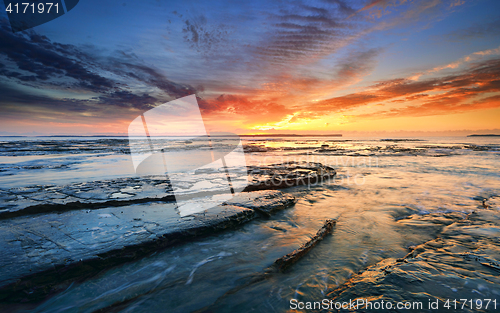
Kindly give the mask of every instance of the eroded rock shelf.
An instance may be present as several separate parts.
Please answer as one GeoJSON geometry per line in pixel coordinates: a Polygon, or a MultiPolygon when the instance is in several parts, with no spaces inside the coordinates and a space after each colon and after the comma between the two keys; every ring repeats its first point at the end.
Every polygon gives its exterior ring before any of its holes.
{"type": "MultiPolygon", "coordinates": [[[[8,302],[37,301],[68,286],[73,281],[87,278],[113,266],[138,259],[170,246],[193,240],[225,230],[232,229],[259,217],[265,218],[294,205],[296,201],[292,195],[276,190],[334,176],[335,171],[320,164],[296,164],[274,165],[259,169],[250,167],[248,173],[252,180],[246,192],[239,193],[230,200],[221,204],[210,197],[221,192],[215,184],[208,190],[196,190],[187,188],[181,192],[190,193],[200,201],[207,202],[214,201],[214,205],[208,210],[183,216],[179,214],[173,191],[165,177],[127,178],[106,181],[82,183],[65,186],[36,186],[1,190],[0,237],[2,244],[3,256],[0,260],[0,300],[8,302]],[[288,184],[275,185],[276,180],[284,181],[288,184]]],[[[210,175],[205,174],[198,177],[194,175],[189,183],[194,186],[198,180],[210,179],[210,175]]]]}

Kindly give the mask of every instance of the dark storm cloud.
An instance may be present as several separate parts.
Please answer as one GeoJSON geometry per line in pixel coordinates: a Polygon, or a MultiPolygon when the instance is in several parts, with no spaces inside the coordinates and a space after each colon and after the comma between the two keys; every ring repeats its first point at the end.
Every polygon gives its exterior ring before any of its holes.
{"type": "Polygon", "coordinates": [[[83,51],[76,46],[57,43],[32,31],[13,34],[3,19],[0,23],[0,79],[7,83],[1,86],[0,104],[4,112],[6,108],[18,112],[28,111],[36,107],[43,108],[44,113],[50,111],[79,112],[103,110],[108,106],[146,110],[171,99],[196,93],[196,89],[189,85],[176,83],[170,80],[157,70],[141,63],[137,58],[124,53],[118,53],[118,57],[101,58],[87,51],[83,51]],[[158,89],[155,95],[144,91],[140,92],[133,91],[139,89],[153,90],[158,89]],[[41,95],[41,89],[49,90],[50,96],[45,93],[41,95]],[[76,92],[78,99],[71,99],[72,92],[76,92]],[[82,99],[82,95],[88,94],[87,99],[82,99]],[[11,87],[17,84],[24,88],[11,87]],[[11,104],[17,104],[16,109],[11,104]]]}
{"type": "MultiPolygon", "coordinates": [[[[104,91],[114,86],[113,82],[89,71],[79,62],[68,57],[71,54],[64,50],[64,46],[58,45],[54,47],[46,37],[37,35],[33,32],[29,32],[19,35],[13,34],[4,19],[0,24],[0,54],[4,55],[11,61],[16,64],[18,69],[32,74],[36,80],[44,81],[49,79],[64,76],[75,79],[81,87],[95,92],[104,91]]],[[[13,76],[24,77],[29,77],[18,72],[13,76]]],[[[33,81],[30,77],[28,81],[33,81]]]]}
{"type": "MultiPolygon", "coordinates": [[[[104,95],[87,99],[57,98],[51,96],[32,94],[8,85],[0,83],[0,111],[2,118],[13,117],[20,117],[35,118],[39,115],[47,116],[51,115],[55,116],[67,114],[72,114],[76,115],[89,112],[98,114],[111,106],[122,108],[133,108],[144,111],[151,109],[153,106],[150,104],[159,102],[159,100],[147,94],[138,95],[125,91],[117,91],[104,95]]],[[[136,113],[128,113],[134,115],[136,113]]]]}
{"type": "Polygon", "coordinates": [[[104,105],[113,105],[121,107],[132,107],[141,110],[148,110],[154,107],[153,103],[157,103],[160,101],[158,99],[146,93],[144,94],[138,95],[125,90],[120,90],[111,93],[94,98],[92,100],[96,101],[97,104],[104,105]]]}
{"type": "Polygon", "coordinates": [[[23,116],[27,117],[36,118],[34,112],[41,113],[51,114],[51,112],[64,113],[82,113],[94,110],[85,101],[73,99],[58,99],[43,95],[31,94],[8,85],[0,83],[0,111],[2,119],[7,118],[19,117],[23,116]]]}
{"type": "Polygon", "coordinates": [[[37,76],[31,75],[23,75],[23,74],[16,71],[12,71],[7,69],[7,68],[4,64],[0,63],[0,76],[10,77],[18,79],[23,82],[28,82],[35,81],[37,80],[37,76]]]}
{"type": "Polygon", "coordinates": [[[128,76],[146,84],[150,86],[154,86],[163,91],[167,94],[173,98],[177,98],[189,95],[196,93],[197,90],[193,87],[187,84],[182,84],[171,81],[162,74],[156,70],[148,66],[123,62],[116,62],[116,66],[130,70],[128,71],[121,71],[120,73],[125,76],[128,76]]]}

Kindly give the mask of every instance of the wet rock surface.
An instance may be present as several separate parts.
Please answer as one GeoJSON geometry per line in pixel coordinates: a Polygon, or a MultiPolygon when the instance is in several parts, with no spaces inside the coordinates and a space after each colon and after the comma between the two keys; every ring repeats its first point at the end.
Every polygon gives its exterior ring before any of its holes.
{"type": "Polygon", "coordinates": [[[225,202],[223,205],[230,205],[239,207],[252,209],[260,213],[265,216],[269,216],[274,213],[278,211],[288,207],[294,203],[295,199],[289,195],[284,193],[267,191],[256,191],[254,192],[247,192],[241,193],[237,195],[230,200],[225,202]]]}
{"type": "Polygon", "coordinates": [[[128,177],[102,181],[84,182],[62,186],[50,185],[35,185],[16,188],[0,189],[0,240],[4,257],[0,258],[0,301],[15,302],[41,300],[49,294],[60,291],[76,280],[86,279],[108,268],[146,256],[167,247],[233,228],[259,217],[269,217],[280,210],[293,206],[296,201],[293,196],[276,190],[299,185],[320,183],[336,174],[334,169],[318,163],[290,162],[262,167],[243,168],[232,181],[233,186],[247,186],[246,191],[238,194],[221,204],[219,197],[227,193],[227,181],[221,178],[221,169],[200,169],[184,177],[185,184],[174,190],[166,176],[128,177]],[[178,195],[192,197],[195,206],[203,204],[208,210],[186,215],[181,214],[175,200],[178,195]]]}
{"type": "Polygon", "coordinates": [[[106,138],[94,140],[92,139],[70,139],[63,141],[48,138],[45,140],[21,140],[6,142],[0,142],[0,156],[40,155],[58,154],[69,153],[73,154],[96,153],[111,153],[109,152],[124,154],[130,153],[128,145],[128,139],[122,139],[106,138]]]}
{"type": "Polygon", "coordinates": [[[446,312],[446,305],[451,305],[451,310],[454,310],[453,299],[472,299],[472,307],[469,301],[462,308],[463,300],[458,304],[457,310],[465,312],[488,312],[498,310],[498,286],[500,282],[500,243],[498,239],[500,234],[500,210],[495,209],[479,209],[472,213],[437,213],[425,215],[413,215],[397,221],[403,225],[418,225],[426,228],[435,238],[415,246],[408,246],[409,253],[405,257],[384,259],[354,276],[338,288],[329,293],[328,297],[336,302],[360,299],[390,302],[421,301],[424,308],[412,311],[433,312],[437,310],[428,308],[428,302],[439,302],[438,307],[446,312]],[[491,302],[487,309],[485,299],[497,299],[495,303],[491,302]],[[476,303],[476,299],[482,299],[482,306],[476,303]]]}
{"type": "Polygon", "coordinates": [[[248,191],[274,189],[280,189],[294,186],[305,185],[317,185],[335,176],[336,172],[334,168],[319,163],[311,162],[286,162],[288,163],[275,164],[265,167],[249,167],[249,185],[244,189],[248,191]]]}
{"type": "Polygon", "coordinates": [[[478,144],[463,143],[449,144],[425,144],[427,140],[413,139],[385,139],[364,141],[365,145],[359,145],[356,140],[346,140],[335,140],[296,142],[284,140],[277,141],[273,141],[271,145],[260,142],[251,143],[244,146],[244,151],[248,153],[285,152],[298,155],[339,156],[420,156],[435,157],[452,156],[466,154],[472,152],[496,152],[500,151],[500,146],[497,144],[486,144],[482,145],[478,144]]]}
{"type": "Polygon", "coordinates": [[[264,280],[272,279],[272,276],[278,273],[282,273],[291,266],[303,257],[321,241],[328,235],[331,233],[337,221],[330,219],[325,221],[324,225],[320,228],[314,236],[311,235],[311,239],[292,252],[277,259],[275,261],[272,265],[268,267],[261,273],[255,273],[250,276],[243,279],[245,283],[230,290],[210,305],[201,309],[194,311],[195,313],[208,312],[216,312],[222,310],[221,304],[226,300],[225,298],[241,291],[264,280]]]}
{"type": "MultiPolygon", "coordinates": [[[[313,188],[291,188],[286,190],[301,199],[294,209],[252,222],[236,230],[197,240],[202,233],[197,229],[189,231],[189,242],[161,251],[162,245],[175,244],[175,237],[156,240],[147,238],[151,233],[134,231],[143,229],[156,231],[162,224],[147,218],[143,208],[153,208],[159,212],[173,206],[167,186],[158,188],[165,196],[145,196],[132,180],[118,189],[114,186],[131,172],[123,170],[130,160],[128,155],[96,149],[97,156],[79,152],[77,144],[60,153],[42,145],[24,152],[15,147],[3,154],[3,159],[10,163],[0,164],[0,175],[4,181],[1,201],[15,204],[3,212],[24,212],[16,217],[3,218],[0,222],[21,221],[17,234],[2,238],[11,246],[19,245],[28,256],[20,259],[26,260],[54,244],[44,238],[45,246],[35,251],[40,237],[57,238],[51,234],[66,228],[40,217],[70,217],[80,211],[93,215],[89,220],[94,226],[108,231],[109,243],[104,233],[98,236],[101,243],[119,247],[119,242],[131,239],[123,249],[103,250],[92,260],[81,262],[75,259],[44,272],[32,266],[32,274],[15,280],[1,292],[0,311],[29,310],[57,312],[67,310],[101,312],[141,309],[148,312],[189,312],[203,307],[232,289],[244,284],[256,271],[260,273],[279,258],[309,240],[319,227],[317,221],[342,216],[333,233],[285,273],[278,273],[225,298],[214,308],[229,311],[287,311],[290,298],[309,300],[322,299],[328,294],[331,299],[346,300],[353,298],[421,300],[425,303],[434,297],[473,298],[497,298],[499,291],[496,270],[499,260],[496,243],[499,197],[498,170],[499,145],[497,141],[459,139],[416,140],[412,139],[350,140],[298,139],[291,140],[258,140],[255,153],[248,150],[247,156],[254,165],[285,160],[311,160],[335,166],[341,179],[313,188]],[[137,228],[124,227],[124,238],[114,238],[113,225],[121,224],[121,209],[130,208],[123,213],[123,220],[137,228]],[[75,186],[75,194],[61,194],[58,187],[77,181],[95,181],[75,186]],[[62,201],[42,212],[31,203],[38,203],[50,194],[51,202],[62,201]],[[360,186],[343,178],[363,174],[367,182],[360,186]],[[15,207],[17,195],[25,197],[28,204],[19,209],[15,207]],[[42,158],[30,157],[46,151],[58,157],[42,158]],[[103,191],[95,197],[76,196],[96,190],[103,191]],[[107,166],[115,166],[121,171],[109,172],[107,166]],[[132,238],[142,243],[134,246],[132,238]],[[31,301],[22,307],[18,302],[31,301]],[[23,187],[10,193],[12,187],[23,187]],[[382,156],[368,159],[363,156],[382,156]]],[[[208,182],[202,187],[215,195],[222,181],[219,169],[202,169],[195,171],[178,190],[195,194],[201,178],[208,182]]],[[[243,200],[216,208],[215,220],[227,212],[228,216],[240,215],[234,222],[220,225],[219,230],[266,214],[246,208],[243,200]]],[[[204,217],[202,212],[182,218],[179,224],[188,225],[204,217]]],[[[174,144],[185,152],[198,144],[183,141],[174,144]]],[[[80,244],[91,251],[89,242],[73,242],[61,239],[71,249],[80,244]]],[[[88,240],[92,239],[85,226],[78,233],[88,240]]],[[[268,180],[272,177],[255,173],[257,182],[268,180]]],[[[56,265],[57,257],[44,252],[43,258],[53,258],[56,265]]],[[[246,177],[248,171],[243,166],[240,177],[246,177]]],[[[15,265],[4,269],[16,273],[15,265]]],[[[153,185],[166,182],[162,176],[153,185]]],[[[68,253],[57,245],[53,250],[68,253]]],[[[12,247],[4,251],[22,251],[12,247]]]]}
{"type": "Polygon", "coordinates": [[[316,245],[325,238],[325,236],[331,233],[336,223],[336,220],[326,220],[323,226],[311,239],[296,250],[276,260],[273,265],[277,270],[281,271],[285,270],[299,260],[311,250],[316,245]]]}
{"type": "Polygon", "coordinates": [[[34,185],[25,187],[13,188],[0,188],[0,219],[9,218],[22,215],[87,208],[87,209],[98,208],[105,206],[113,206],[126,205],[140,202],[141,200],[154,201],[175,201],[173,195],[171,186],[164,176],[142,178],[138,177],[117,179],[113,180],[78,183],[64,186],[46,185],[34,185]]]}
{"type": "Polygon", "coordinates": [[[41,297],[56,288],[55,284],[62,285],[67,282],[94,274],[105,268],[142,257],[163,248],[237,226],[260,216],[259,212],[274,212],[292,206],[295,202],[295,197],[276,191],[259,191],[239,195],[232,201],[203,212],[184,217],[178,215],[175,204],[155,203],[103,208],[98,210],[79,210],[67,212],[23,217],[0,221],[0,240],[3,244],[2,250],[4,255],[0,261],[1,272],[0,277],[0,300],[5,301],[17,301],[41,297]]]}
{"type": "MultiPolygon", "coordinates": [[[[122,206],[150,202],[175,202],[174,191],[166,175],[157,176],[121,178],[110,180],[78,183],[63,186],[47,185],[37,185],[15,188],[0,188],[0,220],[33,214],[59,212],[83,209],[99,209],[110,206],[122,206]]],[[[244,167],[241,171],[231,170],[238,176],[232,178],[233,186],[239,186],[246,191],[280,189],[300,185],[315,185],[335,176],[336,172],[333,168],[318,163],[304,162],[290,162],[262,167],[249,167],[246,172],[244,167]]],[[[175,195],[192,197],[224,193],[227,182],[221,178],[222,169],[199,169],[192,174],[182,178],[184,185],[175,190],[175,195]]]]}

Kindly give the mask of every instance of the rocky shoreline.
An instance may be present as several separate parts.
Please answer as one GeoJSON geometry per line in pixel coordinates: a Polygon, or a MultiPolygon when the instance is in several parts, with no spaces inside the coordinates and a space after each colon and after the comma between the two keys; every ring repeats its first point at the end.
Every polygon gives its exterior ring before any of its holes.
{"type": "MultiPolygon", "coordinates": [[[[38,186],[1,190],[0,234],[4,256],[0,261],[2,272],[0,276],[0,301],[6,303],[37,302],[49,295],[65,289],[74,281],[88,278],[108,268],[144,257],[164,248],[234,228],[257,218],[268,217],[279,211],[293,206],[296,201],[293,196],[276,190],[289,187],[320,182],[334,176],[335,170],[317,163],[288,163],[273,165],[258,169],[254,167],[248,169],[251,180],[245,191],[222,204],[217,205],[207,211],[182,217],[178,214],[172,189],[164,177],[128,178],[107,181],[82,183],[65,186],[38,186]]],[[[188,191],[195,196],[204,200],[204,193],[188,191]]],[[[217,194],[216,187],[210,194],[217,194]]]]}
{"type": "MultiPolygon", "coordinates": [[[[497,238],[500,233],[500,212],[496,209],[490,209],[480,206],[470,214],[456,212],[421,215],[413,214],[397,221],[402,227],[414,225],[427,229],[430,236],[435,238],[415,246],[408,246],[409,253],[401,258],[387,258],[355,274],[351,278],[334,290],[327,294],[327,298],[336,302],[340,302],[359,299],[396,303],[410,300],[423,302],[423,309],[419,312],[435,312],[428,307],[428,302],[438,302],[438,307],[445,309],[446,299],[496,299],[499,294],[495,291],[500,283],[500,245],[497,238]]],[[[487,312],[493,310],[493,304],[487,309],[472,308],[468,304],[463,307],[463,312],[487,312]]],[[[498,198],[493,198],[488,201],[493,204],[498,198]]]]}
{"type": "MultiPolygon", "coordinates": [[[[175,202],[175,197],[169,180],[164,176],[136,177],[78,183],[63,186],[47,185],[35,185],[18,188],[0,188],[0,220],[35,214],[85,209],[99,209],[112,206],[113,207],[144,203],[161,202],[175,202]]],[[[335,176],[337,172],[333,168],[317,163],[306,163],[291,162],[283,164],[275,164],[264,167],[249,167],[247,172],[240,173],[241,179],[246,181],[245,191],[280,189],[300,185],[312,185],[319,184],[335,176]]],[[[189,194],[190,197],[201,197],[211,194],[225,193],[216,186],[209,190],[189,189],[198,182],[212,179],[209,173],[195,173],[185,190],[177,191],[176,195],[189,194]]],[[[214,176],[213,181],[217,180],[219,176],[214,176]]]]}

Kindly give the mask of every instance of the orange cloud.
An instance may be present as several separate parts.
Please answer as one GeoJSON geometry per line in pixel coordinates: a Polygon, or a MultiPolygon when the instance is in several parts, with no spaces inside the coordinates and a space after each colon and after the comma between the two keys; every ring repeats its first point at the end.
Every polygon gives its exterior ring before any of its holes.
{"type": "Polygon", "coordinates": [[[439,66],[422,73],[418,73],[409,78],[413,80],[418,80],[421,76],[430,74],[438,72],[445,69],[455,69],[466,63],[471,63],[469,62],[475,61],[486,56],[496,55],[500,55],[500,46],[498,48],[475,52],[460,59],[454,62],[441,66],[439,66]]]}
{"type": "Polygon", "coordinates": [[[372,71],[376,64],[376,58],[382,50],[377,48],[360,52],[352,53],[348,59],[341,60],[331,69],[323,69],[322,76],[316,76],[312,73],[286,73],[272,76],[257,89],[234,88],[234,94],[224,94],[214,98],[204,98],[199,100],[204,118],[207,122],[214,124],[223,121],[234,120],[241,127],[248,129],[267,129],[285,127],[289,124],[297,126],[307,118],[314,119],[316,114],[307,111],[310,105],[322,103],[324,98],[330,96],[332,92],[357,82],[372,71]]]}
{"type": "Polygon", "coordinates": [[[223,95],[213,99],[205,99],[200,101],[204,118],[211,123],[245,130],[304,129],[325,125],[338,126],[347,123],[354,123],[361,119],[374,119],[410,116],[428,116],[458,113],[500,107],[499,99],[500,87],[500,58],[471,63],[472,56],[494,55],[495,49],[475,53],[457,61],[468,63],[468,67],[459,72],[425,79],[415,80],[410,77],[381,81],[359,92],[321,100],[321,98],[342,87],[357,81],[369,71],[354,61],[338,67],[337,73],[347,73],[352,70],[352,75],[343,75],[344,81],[336,77],[329,79],[322,79],[314,77],[295,77],[291,75],[283,75],[265,84],[259,89],[248,90],[243,94],[233,94],[223,95]]]}

